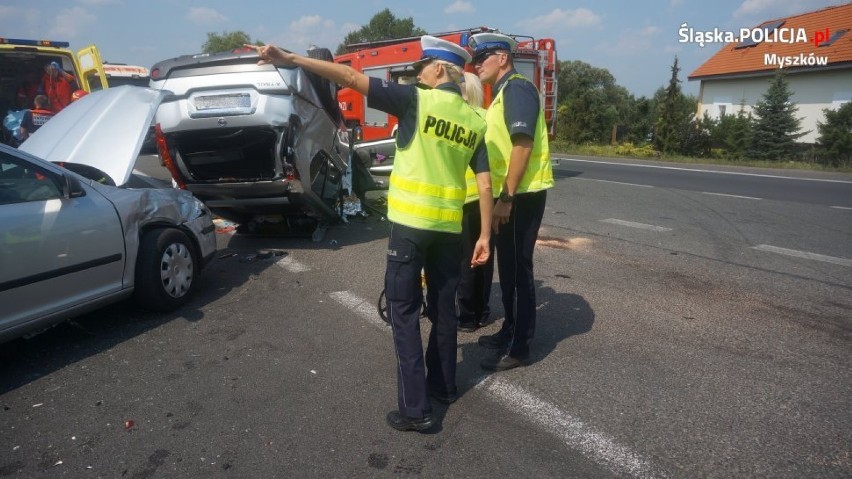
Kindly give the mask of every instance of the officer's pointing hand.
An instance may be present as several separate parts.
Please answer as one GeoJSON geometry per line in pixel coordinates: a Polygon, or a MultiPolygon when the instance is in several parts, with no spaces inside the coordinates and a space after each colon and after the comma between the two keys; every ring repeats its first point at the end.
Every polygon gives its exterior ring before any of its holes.
{"type": "Polygon", "coordinates": [[[256,64],[261,65],[270,64],[287,66],[292,65],[292,61],[293,53],[282,49],[273,45],[264,45],[260,46],[256,45],[244,44],[245,48],[250,48],[256,51],[260,59],[256,64]]]}

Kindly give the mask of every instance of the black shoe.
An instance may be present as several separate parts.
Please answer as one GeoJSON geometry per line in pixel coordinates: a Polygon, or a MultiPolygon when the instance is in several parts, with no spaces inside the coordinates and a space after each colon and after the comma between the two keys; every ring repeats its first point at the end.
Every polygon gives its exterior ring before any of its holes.
{"type": "Polygon", "coordinates": [[[459,322],[457,329],[462,332],[474,332],[483,326],[476,322],[459,322]]]}
{"type": "Polygon", "coordinates": [[[457,394],[445,394],[433,392],[430,392],[430,396],[437,401],[443,404],[447,404],[448,405],[454,403],[458,398],[457,394]]]}
{"type": "Polygon", "coordinates": [[[493,357],[484,359],[481,363],[481,367],[486,370],[493,371],[503,371],[527,365],[528,363],[528,358],[523,358],[513,357],[506,354],[500,354],[493,357]]]}
{"type": "Polygon", "coordinates": [[[478,344],[488,349],[502,349],[506,347],[507,342],[499,332],[492,335],[486,335],[478,337],[478,344]]]}
{"type": "Polygon", "coordinates": [[[480,318],[479,322],[479,326],[481,327],[485,327],[495,322],[495,319],[490,315],[480,318]]]}
{"type": "Polygon", "coordinates": [[[434,425],[434,418],[431,414],[427,414],[422,418],[411,418],[404,416],[397,411],[392,411],[387,414],[386,419],[387,423],[393,428],[400,431],[421,431],[429,428],[434,425]]]}

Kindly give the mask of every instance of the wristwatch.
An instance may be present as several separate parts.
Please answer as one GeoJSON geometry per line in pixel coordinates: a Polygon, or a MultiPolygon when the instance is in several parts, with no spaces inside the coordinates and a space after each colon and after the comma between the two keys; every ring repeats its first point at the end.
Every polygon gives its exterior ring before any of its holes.
{"type": "Polygon", "coordinates": [[[500,194],[499,199],[499,201],[503,203],[513,203],[515,197],[513,195],[509,195],[505,190],[500,194]]]}

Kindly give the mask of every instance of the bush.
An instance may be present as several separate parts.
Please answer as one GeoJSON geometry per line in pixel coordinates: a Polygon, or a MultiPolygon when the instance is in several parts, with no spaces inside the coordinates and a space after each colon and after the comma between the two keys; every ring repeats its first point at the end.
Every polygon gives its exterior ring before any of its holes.
{"type": "Polygon", "coordinates": [[[833,166],[838,166],[852,162],[852,102],[847,102],[836,111],[828,109],[824,110],[826,122],[817,124],[820,135],[817,141],[818,149],[817,153],[824,163],[833,166]]]}
{"type": "Polygon", "coordinates": [[[735,116],[730,114],[721,116],[720,118],[711,129],[711,157],[723,158],[733,160],[738,160],[743,158],[748,145],[749,139],[751,134],[752,120],[751,116],[744,113],[741,107],[740,110],[735,116]]]}
{"type": "Polygon", "coordinates": [[[680,153],[689,156],[702,157],[706,157],[710,155],[711,145],[711,133],[716,123],[705,111],[703,118],[694,120],[683,126],[680,136],[681,140],[680,153]]]}
{"type": "Polygon", "coordinates": [[[615,154],[622,156],[645,158],[659,157],[660,153],[653,148],[650,144],[640,146],[636,146],[632,143],[626,142],[615,147],[615,154]]]}

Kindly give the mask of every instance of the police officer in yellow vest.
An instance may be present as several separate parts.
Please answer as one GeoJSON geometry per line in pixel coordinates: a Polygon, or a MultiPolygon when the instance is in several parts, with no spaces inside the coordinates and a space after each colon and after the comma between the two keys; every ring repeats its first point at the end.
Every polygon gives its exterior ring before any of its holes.
{"type": "MultiPolygon", "coordinates": [[[[471,55],[460,45],[425,35],[420,41],[424,56],[417,63],[419,85],[401,85],[382,79],[368,77],[347,66],[303,57],[272,46],[256,47],[262,63],[270,62],[280,66],[297,66],[367,95],[369,106],[394,115],[398,118],[397,148],[388,191],[388,218],[392,223],[388,247],[385,288],[398,365],[398,409],[387,414],[388,425],[399,430],[424,430],[435,424],[429,395],[441,402],[452,403],[456,397],[457,322],[455,314],[455,293],[461,261],[461,230],[462,208],[466,194],[465,170],[470,166],[474,170],[482,198],[481,209],[483,216],[491,217],[491,184],[486,150],[484,146],[485,122],[461,97],[459,85],[463,67],[471,55]],[[425,270],[428,294],[428,313],[432,326],[424,362],[419,319],[422,302],[421,270],[425,270]]],[[[489,257],[490,231],[482,231],[469,264],[482,265],[489,257]]]]}
{"type": "Polygon", "coordinates": [[[486,115],[487,130],[486,143],[493,177],[504,178],[494,209],[492,225],[496,232],[496,247],[499,278],[505,316],[501,329],[497,334],[479,337],[479,345],[496,350],[496,355],[482,361],[482,367],[487,370],[502,371],[527,364],[536,323],[536,300],[533,267],[533,254],[545,207],[547,190],[553,186],[553,178],[546,127],[538,89],[514,69],[512,54],[517,42],[512,38],[498,33],[481,33],[472,36],[468,43],[474,52],[473,63],[482,82],[491,86],[494,97],[486,115]]]}

